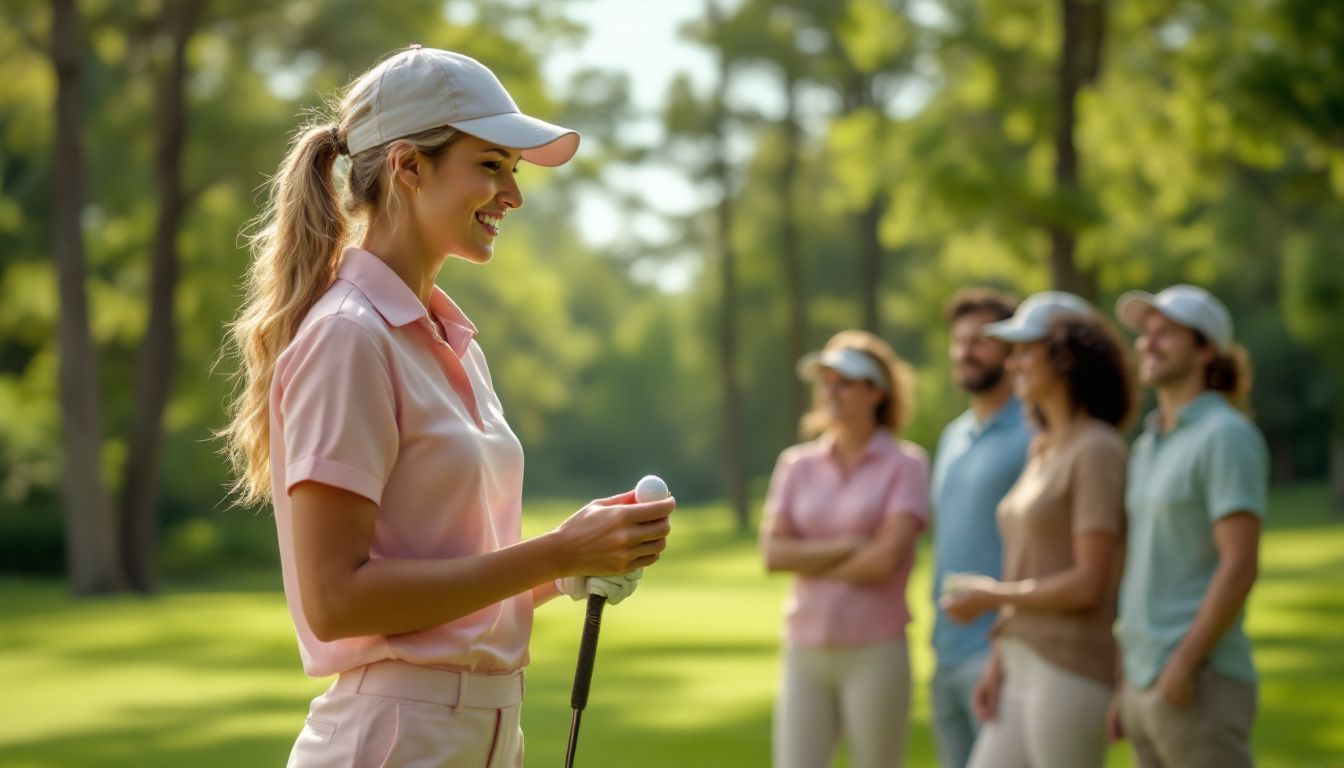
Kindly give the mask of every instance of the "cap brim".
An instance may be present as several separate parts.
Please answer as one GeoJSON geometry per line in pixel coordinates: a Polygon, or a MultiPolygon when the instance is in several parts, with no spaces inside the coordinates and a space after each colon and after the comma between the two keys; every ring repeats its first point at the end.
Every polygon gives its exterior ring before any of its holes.
{"type": "Polygon", "coordinates": [[[1008,342],[1018,343],[1038,341],[1044,338],[1044,333],[1011,319],[985,325],[981,334],[988,337],[995,338],[1008,342]]]}
{"type": "Polygon", "coordinates": [[[801,357],[796,366],[796,370],[800,378],[810,382],[815,381],[822,370],[831,370],[847,378],[861,379],[866,377],[862,372],[850,370],[839,360],[832,359],[827,361],[825,351],[808,353],[801,357]]]}
{"type": "Polygon", "coordinates": [[[799,359],[794,369],[801,380],[809,382],[813,381],[818,373],[824,366],[820,361],[821,354],[817,352],[812,352],[804,355],[799,359]]]}
{"type": "Polygon", "coordinates": [[[578,132],[516,112],[501,114],[450,123],[452,127],[486,141],[508,148],[521,150],[522,158],[539,166],[554,167],[562,165],[571,159],[577,150],[580,141],[578,132]]]}
{"type": "Polygon", "coordinates": [[[1150,292],[1134,290],[1126,292],[1117,301],[1115,313],[1118,320],[1129,330],[1137,332],[1141,331],[1144,320],[1153,312],[1160,311],[1156,305],[1156,296],[1150,292]]]}
{"type": "Polygon", "coordinates": [[[799,360],[796,366],[797,373],[801,379],[810,383],[815,383],[822,370],[830,370],[847,379],[865,381],[885,391],[889,389],[883,372],[879,369],[845,360],[843,356],[833,350],[805,354],[799,360]]]}

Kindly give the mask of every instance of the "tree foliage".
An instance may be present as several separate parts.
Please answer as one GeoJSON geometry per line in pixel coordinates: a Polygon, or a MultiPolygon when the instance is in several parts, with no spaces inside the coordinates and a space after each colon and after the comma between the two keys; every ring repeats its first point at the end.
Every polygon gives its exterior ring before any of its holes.
{"type": "MultiPolygon", "coordinates": [[[[222,420],[232,362],[216,363],[247,257],[241,237],[296,125],[381,54],[410,42],[462,50],[493,67],[525,110],[580,127],[585,141],[576,162],[558,171],[526,167],[520,178],[528,201],[485,268],[450,261],[440,282],[477,323],[507,412],[528,451],[528,493],[605,496],[651,470],[667,476],[682,500],[724,495],[729,437],[744,437],[741,473],[758,494],[779,450],[795,439],[801,396],[793,368],[796,356],[844,327],[875,326],[919,369],[919,402],[907,436],[928,446],[965,401],[948,385],[942,305],[957,287],[989,283],[1025,294],[1052,285],[1051,232],[1071,232],[1077,267],[1093,277],[1103,311],[1123,290],[1195,281],[1225,298],[1258,367],[1255,415],[1271,441],[1279,479],[1324,475],[1333,449],[1339,499],[1344,503],[1344,350],[1334,335],[1344,321],[1344,6],[1307,0],[1070,1],[1100,12],[1102,46],[1072,105],[1076,178],[1059,184],[1057,134],[1065,4],[1010,0],[740,0],[690,26],[688,39],[736,73],[724,91],[698,89],[689,75],[670,80],[657,137],[625,130],[638,119],[625,72],[585,70],[556,90],[542,76],[549,54],[582,38],[567,3],[414,0],[406,3],[205,1],[185,51],[187,125],[181,168],[183,207],[175,238],[181,269],[173,296],[178,336],[162,425],[158,512],[160,526],[227,525],[224,467],[209,436],[222,420]],[[704,203],[688,216],[665,216],[650,201],[658,192],[611,183],[616,176],[654,165],[685,177],[704,203]],[[575,202],[600,197],[631,223],[604,246],[588,240],[575,202]],[[741,428],[724,420],[720,332],[726,316],[739,328],[730,363],[741,392],[741,428]],[[663,293],[637,277],[649,266],[698,259],[686,291],[663,293]],[[724,306],[719,257],[727,246],[733,255],[732,303],[724,306]]],[[[63,316],[52,255],[56,78],[48,54],[52,12],[45,2],[17,0],[0,30],[0,568],[49,569],[62,561],[57,329],[63,316]]],[[[156,194],[154,134],[166,52],[157,20],[170,3],[81,2],[86,201],[77,216],[87,253],[88,332],[97,352],[101,478],[115,499],[128,457],[137,354],[147,331],[154,231],[162,206],[156,194]]]]}

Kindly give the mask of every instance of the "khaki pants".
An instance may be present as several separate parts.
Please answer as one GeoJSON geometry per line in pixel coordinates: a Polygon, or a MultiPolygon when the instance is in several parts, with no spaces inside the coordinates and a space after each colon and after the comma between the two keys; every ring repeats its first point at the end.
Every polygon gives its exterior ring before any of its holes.
{"type": "Polygon", "coordinates": [[[1188,707],[1178,708],[1168,705],[1155,685],[1143,690],[1136,690],[1127,684],[1122,688],[1120,707],[1123,728],[1131,743],[1137,764],[1143,768],[1237,768],[1253,766],[1253,759],[1249,744],[1250,731],[1256,712],[1257,685],[1224,676],[1205,663],[1196,674],[1194,702],[1188,707]]]}
{"type": "Polygon", "coordinates": [[[1062,669],[1046,661],[1020,641],[1005,637],[1001,642],[1004,682],[1000,691],[996,719],[983,723],[969,762],[971,768],[1098,768],[1104,764],[1107,745],[1105,725],[1113,690],[1095,681],[1062,669]]]}
{"type": "Polygon", "coordinates": [[[775,768],[823,768],[831,763],[839,738],[844,734],[852,768],[895,768],[903,765],[911,689],[907,646],[904,639],[866,646],[834,648],[786,647],[783,652],[782,678],[773,724],[773,755],[775,768]]]}
{"type": "Polygon", "coordinates": [[[524,755],[520,719],[523,685],[521,672],[504,675],[479,675],[446,671],[386,660],[342,674],[332,687],[312,702],[309,715],[289,757],[288,768],[395,768],[414,765],[418,768],[521,768],[524,755]]]}

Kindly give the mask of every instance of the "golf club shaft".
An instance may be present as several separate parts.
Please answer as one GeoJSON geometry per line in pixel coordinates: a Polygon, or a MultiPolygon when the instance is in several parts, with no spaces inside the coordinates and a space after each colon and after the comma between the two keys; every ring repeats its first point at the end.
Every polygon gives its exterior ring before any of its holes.
{"type": "Polygon", "coordinates": [[[565,759],[565,768],[573,768],[573,763],[576,750],[582,711],[575,709],[572,713],[571,724],[565,759]]]}

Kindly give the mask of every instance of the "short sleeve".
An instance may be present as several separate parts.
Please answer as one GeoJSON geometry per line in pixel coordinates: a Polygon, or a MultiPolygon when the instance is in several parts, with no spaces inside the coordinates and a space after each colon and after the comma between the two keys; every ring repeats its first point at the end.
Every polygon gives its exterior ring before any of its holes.
{"type": "Polygon", "coordinates": [[[1220,428],[1208,442],[1204,457],[1205,466],[1204,491],[1207,500],[1209,520],[1214,521],[1238,512],[1249,512],[1263,518],[1267,506],[1268,466],[1268,452],[1260,433],[1249,425],[1231,424],[1220,428]]]}
{"type": "Polygon", "coordinates": [[[927,457],[922,450],[903,447],[900,463],[885,505],[885,513],[888,518],[897,514],[911,515],[920,521],[920,529],[924,528],[928,520],[929,478],[929,463],[927,457]]]}
{"type": "Polygon", "coordinates": [[[286,494],[299,482],[310,480],[359,494],[378,504],[397,456],[399,440],[394,390],[387,362],[374,336],[354,322],[336,315],[320,320],[298,336],[287,351],[282,368],[277,370],[278,408],[283,432],[286,494]]]}
{"type": "Polygon", "coordinates": [[[1097,433],[1088,437],[1075,455],[1071,473],[1072,531],[1075,536],[1085,533],[1098,532],[1121,535],[1124,529],[1125,515],[1125,487],[1127,472],[1127,453],[1123,442],[1117,433],[1097,433]]]}
{"type": "Polygon", "coordinates": [[[761,528],[766,532],[780,531],[782,525],[784,531],[796,531],[792,518],[792,486],[791,477],[796,464],[794,452],[790,449],[782,452],[778,458],[771,476],[765,502],[761,528]]]}

